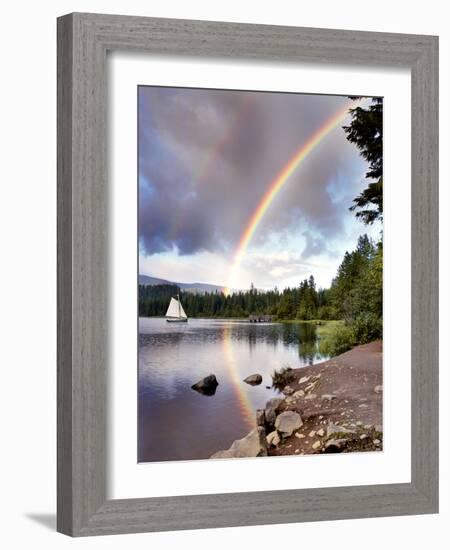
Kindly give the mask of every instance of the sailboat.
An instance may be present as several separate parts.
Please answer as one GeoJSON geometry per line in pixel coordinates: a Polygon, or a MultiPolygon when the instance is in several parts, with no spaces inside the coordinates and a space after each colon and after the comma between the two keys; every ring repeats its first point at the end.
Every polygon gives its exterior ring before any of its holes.
{"type": "Polygon", "coordinates": [[[188,320],[187,316],[181,304],[179,293],[176,298],[174,297],[171,298],[166,314],[166,322],[187,322],[188,320]]]}

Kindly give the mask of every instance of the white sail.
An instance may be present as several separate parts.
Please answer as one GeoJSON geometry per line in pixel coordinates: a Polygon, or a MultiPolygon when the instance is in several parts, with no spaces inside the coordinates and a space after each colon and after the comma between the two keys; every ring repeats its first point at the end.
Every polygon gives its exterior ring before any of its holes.
{"type": "Polygon", "coordinates": [[[172,297],[167,311],[166,313],[166,317],[178,317],[180,316],[180,312],[179,303],[176,299],[172,297]]]}
{"type": "Polygon", "coordinates": [[[180,312],[180,317],[183,318],[187,318],[187,316],[184,310],[182,304],[181,306],[181,301],[179,302],[180,312]]]}
{"type": "Polygon", "coordinates": [[[187,318],[187,316],[181,304],[177,299],[172,297],[167,311],[166,313],[166,317],[175,318],[187,318]]]}

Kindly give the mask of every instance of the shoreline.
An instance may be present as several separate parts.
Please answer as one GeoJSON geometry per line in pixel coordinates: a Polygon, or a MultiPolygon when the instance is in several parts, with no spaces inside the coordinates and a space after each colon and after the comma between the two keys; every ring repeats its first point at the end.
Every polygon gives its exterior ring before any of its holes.
{"type": "MultiPolygon", "coordinates": [[[[262,321],[258,323],[253,323],[257,325],[260,324],[262,325],[279,323],[294,324],[299,323],[310,324],[318,326],[323,326],[329,323],[335,324],[344,322],[343,320],[335,319],[329,319],[325,320],[321,319],[311,319],[307,320],[297,319],[280,319],[276,318],[270,321],[262,321]]],[[[249,322],[248,317],[194,317],[192,316],[187,319],[200,320],[232,321],[249,322]]],[[[138,318],[141,319],[163,319],[167,318],[164,315],[160,316],[151,316],[139,315],[138,318]]]]}
{"type": "Polygon", "coordinates": [[[382,357],[382,341],[378,340],[371,343],[357,346],[344,353],[317,364],[291,370],[292,379],[282,388],[280,398],[268,400],[265,409],[255,411],[257,427],[241,440],[235,441],[229,450],[216,452],[211,458],[222,458],[254,456],[310,455],[325,452],[344,452],[381,451],[383,446],[382,357]]]}

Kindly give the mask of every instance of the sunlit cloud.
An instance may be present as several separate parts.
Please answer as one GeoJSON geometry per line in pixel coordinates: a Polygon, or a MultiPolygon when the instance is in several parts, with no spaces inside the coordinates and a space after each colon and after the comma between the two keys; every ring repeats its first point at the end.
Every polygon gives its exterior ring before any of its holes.
{"type": "MultiPolygon", "coordinates": [[[[235,248],[253,211],[270,183],[292,154],[334,113],[349,101],[346,97],[205,90],[140,87],[139,92],[139,229],[140,273],[179,282],[204,282],[224,286],[235,248]]],[[[365,164],[354,145],[349,143],[342,128],[337,127],[316,149],[291,177],[262,219],[250,243],[235,280],[239,288],[248,288],[251,282],[258,288],[289,287],[313,273],[321,286],[330,284],[344,252],[353,248],[358,235],[367,230],[348,209],[352,200],[364,187],[365,164]]],[[[379,228],[368,228],[375,237],[379,228]]]]}

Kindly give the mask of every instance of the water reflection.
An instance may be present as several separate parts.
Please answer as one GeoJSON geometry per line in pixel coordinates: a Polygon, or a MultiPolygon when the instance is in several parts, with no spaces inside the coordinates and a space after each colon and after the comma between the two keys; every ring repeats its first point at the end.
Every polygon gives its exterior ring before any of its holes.
{"type": "Polygon", "coordinates": [[[284,366],[299,367],[324,359],[319,355],[316,328],[313,324],[299,323],[281,323],[257,324],[224,320],[210,320],[190,319],[187,324],[168,324],[164,319],[141,318],[139,341],[139,432],[138,437],[139,461],[182,460],[208,457],[218,450],[228,447],[232,441],[245,435],[254,424],[255,410],[263,406],[268,399],[279,392],[271,387],[271,372],[284,366]],[[215,374],[219,383],[215,395],[208,397],[192,391],[191,385],[209,374],[215,374]],[[263,382],[260,386],[251,386],[243,382],[244,377],[257,373],[262,374],[263,382]]]}

